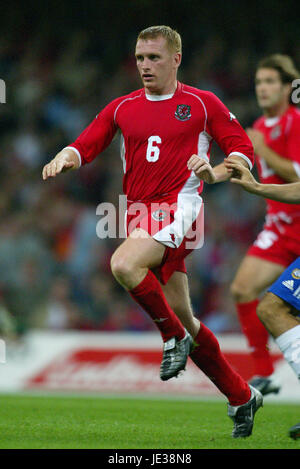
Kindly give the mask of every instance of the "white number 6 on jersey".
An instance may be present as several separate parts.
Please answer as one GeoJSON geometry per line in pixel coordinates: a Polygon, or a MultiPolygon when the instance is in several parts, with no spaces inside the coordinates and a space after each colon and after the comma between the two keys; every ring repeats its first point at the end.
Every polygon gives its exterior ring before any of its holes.
{"type": "Polygon", "coordinates": [[[148,144],[147,148],[146,157],[147,161],[152,162],[156,162],[159,158],[160,148],[156,145],[161,143],[161,138],[158,136],[152,136],[148,138],[148,144]]]}

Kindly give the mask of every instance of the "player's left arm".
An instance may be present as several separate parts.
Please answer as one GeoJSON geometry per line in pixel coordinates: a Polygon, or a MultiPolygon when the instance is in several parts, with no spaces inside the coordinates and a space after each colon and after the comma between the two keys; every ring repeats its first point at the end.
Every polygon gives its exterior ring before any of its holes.
{"type": "MultiPolygon", "coordinates": [[[[228,171],[225,165],[225,161],[218,165],[213,168],[213,170],[215,177],[215,182],[223,182],[228,180],[229,178],[228,171]]],[[[240,157],[238,154],[233,153],[226,159],[230,161],[236,162],[242,165],[246,168],[249,169],[250,167],[246,160],[240,157]]]]}
{"type": "Polygon", "coordinates": [[[287,143],[286,148],[287,154],[286,158],[278,154],[265,144],[264,137],[262,133],[255,129],[250,128],[246,130],[252,144],[255,152],[260,158],[264,159],[268,166],[274,170],[276,174],[286,181],[289,182],[294,182],[299,181],[300,177],[300,127],[297,132],[292,128],[287,138],[287,143]]]}
{"type": "MultiPolygon", "coordinates": [[[[228,158],[243,164],[247,168],[252,169],[254,161],[254,153],[252,143],[244,130],[235,117],[219,99],[212,93],[206,92],[204,96],[207,116],[205,130],[216,142],[228,158]]],[[[188,168],[193,170],[198,177],[208,183],[216,183],[225,181],[229,179],[229,175],[224,162],[214,167],[211,166],[209,162],[197,155],[193,155],[188,162],[188,168]]]]}
{"type": "MultiPolygon", "coordinates": [[[[193,154],[190,158],[187,164],[189,170],[193,170],[196,176],[200,179],[207,183],[212,184],[229,180],[230,176],[224,162],[214,167],[211,166],[209,162],[205,159],[198,156],[199,155],[193,154]]],[[[238,155],[233,154],[228,157],[227,160],[238,163],[242,165],[246,168],[250,168],[249,167],[248,163],[238,155]]]]}

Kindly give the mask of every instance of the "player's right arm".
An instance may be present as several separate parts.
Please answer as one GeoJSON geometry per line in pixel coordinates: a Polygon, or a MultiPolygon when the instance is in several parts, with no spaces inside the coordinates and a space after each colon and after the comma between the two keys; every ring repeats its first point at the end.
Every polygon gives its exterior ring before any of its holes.
{"type": "Polygon", "coordinates": [[[85,164],[90,162],[108,146],[112,140],[116,132],[118,127],[115,121],[115,110],[122,98],[118,98],[110,103],[103,109],[83,132],[79,136],[75,141],[62,150],[43,168],[42,175],[44,180],[50,177],[54,177],[57,175],[70,169],[76,169],[85,164]]]}
{"type": "Polygon", "coordinates": [[[256,180],[248,169],[240,163],[227,160],[225,160],[224,164],[231,176],[230,181],[243,187],[247,191],[265,198],[274,200],[279,202],[300,204],[300,182],[284,184],[262,184],[257,181],[256,180]]]}

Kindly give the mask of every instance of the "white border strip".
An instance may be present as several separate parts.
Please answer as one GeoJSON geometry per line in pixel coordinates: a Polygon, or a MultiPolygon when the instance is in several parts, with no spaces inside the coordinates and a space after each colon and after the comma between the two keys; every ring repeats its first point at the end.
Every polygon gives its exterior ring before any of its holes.
{"type": "Polygon", "coordinates": [[[253,167],[253,165],[250,159],[245,155],[239,152],[236,152],[235,151],[231,152],[228,156],[228,157],[236,155],[240,157],[246,161],[248,164],[251,171],[253,167]]]}
{"type": "Polygon", "coordinates": [[[80,152],[74,147],[70,146],[68,146],[63,149],[70,149],[74,151],[78,157],[80,167],[82,164],[82,160],[80,152]]]}
{"type": "Polygon", "coordinates": [[[300,164],[296,162],[293,162],[293,166],[296,173],[299,178],[300,178],[300,164]]]}

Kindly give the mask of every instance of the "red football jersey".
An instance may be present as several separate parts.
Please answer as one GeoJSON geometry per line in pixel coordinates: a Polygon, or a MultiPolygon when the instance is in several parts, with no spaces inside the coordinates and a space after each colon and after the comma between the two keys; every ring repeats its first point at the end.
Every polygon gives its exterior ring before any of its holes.
{"type": "MultiPolygon", "coordinates": [[[[282,157],[293,161],[295,170],[300,178],[300,112],[295,106],[290,106],[286,112],[280,117],[271,118],[261,117],[255,121],[253,127],[263,133],[266,145],[282,157]]],[[[275,184],[283,184],[288,182],[279,176],[272,170],[263,159],[256,155],[256,161],[260,180],[262,183],[275,184]]],[[[300,204],[288,204],[266,199],[268,213],[274,214],[280,212],[300,214],[300,204]]]]}
{"type": "Polygon", "coordinates": [[[208,159],[213,138],[226,155],[237,153],[246,160],[251,168],[254,161],[252,144],[235,117],[213,93],[197,89],[178,82],[177,89],[173,95],[155,96],[145,94],[145,90],[141,89],[113,101],[104,108],[70,147],[75,147],[83,165],[90,162],[108,146],[117,131],[121,131],[121,154],[124,170],[123,189],[129,200],[134,201],[160,199],[165,196],[176,196],[180,191],[187,192],[201,191],[202,185],[197,177],[187,167],[187,161],[193,153],[208,159]]]}

